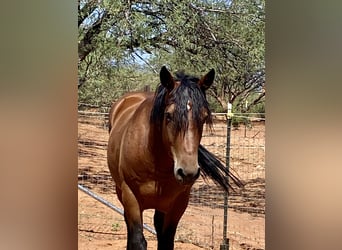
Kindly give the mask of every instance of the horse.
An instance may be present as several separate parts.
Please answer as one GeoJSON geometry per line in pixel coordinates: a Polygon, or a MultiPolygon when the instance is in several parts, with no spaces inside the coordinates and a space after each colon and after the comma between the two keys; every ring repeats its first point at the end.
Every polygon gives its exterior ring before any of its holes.
{"type": "Polygon", "coordinates": [[[124,217],[127,228],[127,250],[147,250],[147,243],[143,234],[143,211],[147,209],[155,209],[154,218],[154,224],[157,234],[158,250],[174,250],[174,239],[178,223],[187,207],[192,186],[200,174],[211,177],[219,185],[227,191],[230,185],[226,176],[232,177],[235,183],[239,184],[238,179],[234,176],[227,172],[226,168],[208,151],[200,143],[204,125],[212,126],[212,117],[206,97],[206,90],[213,84],[215,73],[214,68],[200,78],[177,72],[175,79],[164,65],[160,71],[160,84],[155,92],[132,92],[125,95],[112,105],[109,116],[109,136],[107,152],[108,167],[115,182],[117,196],[124,208],[124,217]]]}

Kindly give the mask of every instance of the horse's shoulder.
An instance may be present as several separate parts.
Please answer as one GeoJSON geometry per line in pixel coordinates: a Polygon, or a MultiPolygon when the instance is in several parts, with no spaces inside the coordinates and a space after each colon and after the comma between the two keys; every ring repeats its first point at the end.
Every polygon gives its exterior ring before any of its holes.
{"type": "Polygon", "coordinates": [[[153,101],[154,93],[150,92],[131,92],[124,95],[117,101],[113,104],[110,110],[109,117],[109,123],[110,131],[114,126],[118,127],[125,126],[133,119],[140,119],[141,115],[144,116],[149,116],[146,114],[150,111],[153,101]]]}

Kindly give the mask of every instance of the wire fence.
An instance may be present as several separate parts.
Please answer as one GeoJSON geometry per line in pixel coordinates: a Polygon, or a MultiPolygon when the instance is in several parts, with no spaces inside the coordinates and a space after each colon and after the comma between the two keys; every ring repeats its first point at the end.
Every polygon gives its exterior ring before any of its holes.
{"type": "MultiPolygon", "coordinates": [[[[245,187],[229,193],[228,202],[228,224],[226,237],[229,241],[229,249],[265,249],[265,120],[256,114],[240,114],[245,118],[243,123],[234,123],[231,130],[230,147],[230,170],[244,182],[245,187]]],[[[79,111],[78,134],[79,152],[78,183],[84,187],[114,205],[123,209],[116,197],[115,190],[115,184],[112,180],[107,166],[106,151],[108,136],[108,130],[107,125],[108,115],[105,111],[101,113],[93,111],[79,111]]],[[[224,192],[209,180],[204,180],[200,178],[193,186],[188,207],[181,220],[177,229],[175,240],[179,242],[191,243],[204,249],[220,249],[225,244],[223,235],[224,231],[223,219],[224,213],[224,192]]],[[[100,203],[80,192],[79,197],[79,240],[81,246],[92,244],[103,241],[110,242],[114,245],[116,240],[124,240],[127,236],[123,217],[100,203]]],[[[227,128],[227,121],[224,114],[214,114],[214,125],[212,131],[205,129],[201,143],[211,152],[215,154],[222,162],[226,164],[227,128]]],[[[153,210],[146,210],[144,214],[144,223],[153,229],[153,210]]],[[[148,239],[156,240],[154,235],[146,232],[144,236],[148,239]]]]}

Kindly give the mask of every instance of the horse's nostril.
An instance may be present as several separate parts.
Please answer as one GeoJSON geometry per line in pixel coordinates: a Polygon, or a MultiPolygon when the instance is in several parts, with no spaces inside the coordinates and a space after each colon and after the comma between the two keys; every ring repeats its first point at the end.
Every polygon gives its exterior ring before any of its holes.
{"type": "Polygon", "coordinates": [[[185,172],[183,168],[180,168],[176,170],[177,178],[180,182],[185,183],[191,183],[199,177],[200,173],[200,169],[198,168],[197,172],[189,173],[185,172]]]}
{"type": "Polygon", "coordinates": [[[184,172],[182,168],[180,168],[177,170],[177,174],[183,178],[185,177],[185,176],[184,172]]]}

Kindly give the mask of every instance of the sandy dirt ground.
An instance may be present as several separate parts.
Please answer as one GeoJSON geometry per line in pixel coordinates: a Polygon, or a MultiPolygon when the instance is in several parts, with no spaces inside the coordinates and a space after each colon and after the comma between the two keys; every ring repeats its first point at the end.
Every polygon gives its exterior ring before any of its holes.
{"type": "MultiPolygon", "coordinates": [[[[231,161],[232,171],[236,173],[245,184],[244,188],[231,193],[229,198],[228,221],[228,234],[230,249],[247,249],[254,250],[265,249],[265,178],[264,152],[259,153],[255,148],[264,151],[264,124],[256,123],[252,129],[243,126],[236,130],[232,130],[231,147],[239,150],[231,150],[231,161]],[[243,152],[238,152],[242,148],[248,148],[243,152]]],[[[189,205],[179,224],[176,235],[175,248],[180,250],[185,249],[189,250],[204,249],[219,249],[222,243],[223,221],[223,192],[211,182],[199,178],[193,187],[189,205]]],[[[116,206],[122,208],[116,197],[114,185],[108,170],[106,160],[106,148],[108,137],[105,118],[87,116],[79,116],[78,138],[79,144],[79,183],[107,200],[116,206]]],[[[78,201],[79,205],[78,218],[79,249],[126,249],[126,229],[123,217],[86,194],[79,190],[78,201]]],[[[214,128],[214,132],[206,132],[202,140],[202,144],[224,161],[226,137],[226,130],[225,123],[219,122],[214,128]]],[[[144,234],[147,241],[149,250],[157,249],[156,236],[144,229],[144,234]]],[[[144,222],[153,228],[153,210],[146,210],[144,214],[144,222]]]]}

